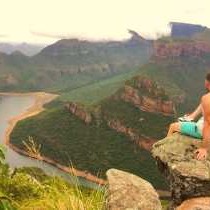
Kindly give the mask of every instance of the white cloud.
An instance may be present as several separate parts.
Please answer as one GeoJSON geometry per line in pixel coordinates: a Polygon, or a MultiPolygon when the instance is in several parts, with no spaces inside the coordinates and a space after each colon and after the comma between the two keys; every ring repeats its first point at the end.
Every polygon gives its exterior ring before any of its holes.
{"type": "Polygon", "coordinates": [[[0,40],[4,40],[21,42],[23,41],[39,43],[50,43],[62,37],[80,37],[94,39],[122,39],[130,37],[126,29],[133,29],[145,36],[154,37],[160,33],[166,33],[169,31],[167,24],[171,21],[189,22],[199,24],[205,25],[210,27],[210,0],[133,0],[17,0],[0,0],[0,19],[1,33],[10,35],[8,38],[0,38],[0,40]]]}

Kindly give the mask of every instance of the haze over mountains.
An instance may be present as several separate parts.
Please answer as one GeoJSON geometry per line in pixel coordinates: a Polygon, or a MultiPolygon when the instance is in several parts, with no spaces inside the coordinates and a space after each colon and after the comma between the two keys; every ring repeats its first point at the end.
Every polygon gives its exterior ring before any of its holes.
{"type": "Polygon", "coordinates": [[[10,43],[0,43],[0,52],[7,53],[5,54],[10,54],[16,51],[20,51],[22,53],[27,56],[32,56],[40,52],[46,45],[43,44],[43,45],[23,43],[22,44],[12,43],[14,44],[10,43]]]}

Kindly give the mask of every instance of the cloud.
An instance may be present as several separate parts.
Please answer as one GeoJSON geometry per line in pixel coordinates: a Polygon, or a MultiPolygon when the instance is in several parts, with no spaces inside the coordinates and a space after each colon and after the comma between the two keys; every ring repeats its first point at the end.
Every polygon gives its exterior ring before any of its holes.
{"type": "MultiPolygon", "coordinates": [[[[97,41],[104,41],[117,40],[121,40],[120,38],[106,37],[108,38],[101,37],[95,38],[97,37],[93,37],[87,34],[79,33],[72,32],[72,34],[62,33],[64,34],[59,34],[55,32],[55,33],[46,32],[42,32],[30,30],[30,33],[31,35],[43,38],[54,39],[54,40],[67,39],[78,39],[82,40],[97,41]]],[[[127,31],[126,29],[125,31],[127,31]]]]}
{"type": "Polygon", "coordinates": [[[32,35],[42,37],[56,39],[61,39],[74,38],[72,36],[68,35],[63,35],[50,33],[40,32],[34,31],[30,31],[30,32],[32,35]]]}

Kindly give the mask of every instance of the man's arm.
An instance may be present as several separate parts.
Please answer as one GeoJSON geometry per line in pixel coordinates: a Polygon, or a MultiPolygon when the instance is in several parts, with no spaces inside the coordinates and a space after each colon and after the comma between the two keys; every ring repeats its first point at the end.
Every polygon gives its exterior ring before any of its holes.
{"type": "Polygon", "coordinates": [[[194,119],[202,113],[202,107],[200,103],[197,108],[194,110],[196,111],[194,111],[187,116],[188,118],[193,119],[194,119]]]}

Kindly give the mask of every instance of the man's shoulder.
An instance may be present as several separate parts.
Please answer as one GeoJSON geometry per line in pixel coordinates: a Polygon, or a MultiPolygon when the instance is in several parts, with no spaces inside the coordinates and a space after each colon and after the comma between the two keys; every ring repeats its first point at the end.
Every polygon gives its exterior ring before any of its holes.
{"type": "Polygon", "coordinates": [[[210,100],[210,92],[208,93],[206,93],[206,94],[202,96],[201,100],[203,101],[204,100],[210,100]]]}

